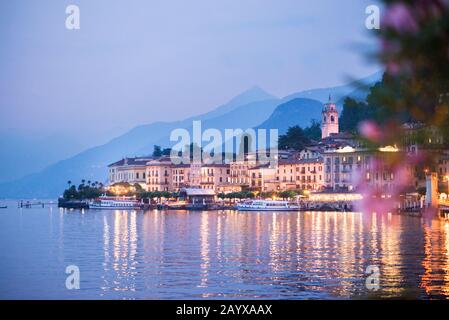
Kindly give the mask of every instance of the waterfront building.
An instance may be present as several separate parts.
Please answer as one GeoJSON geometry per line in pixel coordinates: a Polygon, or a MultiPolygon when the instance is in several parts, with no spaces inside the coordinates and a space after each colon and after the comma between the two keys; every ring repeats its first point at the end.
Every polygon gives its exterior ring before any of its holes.
{"type": "Polygon", "coordinates": [[[249,153],[244,155],[243,159],[238,159],[230,163],[230,183],[235,186],[246,187],[250,187],[250,179],[249,168],[253,167],[257,165],[257,153],[249,153]]]}
{"type": "Polygon", "coordinates": [[[190,183],[189,176],[190,178],[190,172],[191,166],[188,164],[180,164],[176,165],[172,165],[171,170],[172,184],[171,184],[173,191],[177,192],[178,191],[182,188],[188,187],[190,183]]]}
{"type": "Polygon", "coordinates": [[[147,191],[173,191],[172,178],[172,162],[169,156],[163,157],[149,161],[146,166],[147,187],[147,191]]]}
{"type": "Polygon", "coordinates": [[[257,165],[248,169],[250,178],[250,186],[251,190],[259,191],[260,192],[264,192],[273,191],[277,189],[276,187],[277,183],[276,178],[277,167],[271,166],[268,162],[268,164],[257,165]]]}
{"type": "MultiPolygon", "coordinates": [[[[357,191],[361,185],[367,186],[372,190],[387,195],[392,194],[397,188],[396,171],[389,165],[388,157],[394,152],[401,152],[403,158],[407,157],[407,154],[396,147],[390,146],[384,147],[374,151],[363,148],[354,148],[350,146],[332,150],[328,150],[323,154],[324,158],[324,185],[325,189],[336,191],[357,191]]],[[[401,181],[408,181],[412,186],[414,179],[416,169],[408,164],[405,168],[405,175],[401,177],[401,181]]]]}
{"type": "Polygon", "coordinates": [[[188,203],[192,205],[206,205],[210,204],[214,202],[216,197],[215,191],[210,189],[192,188],[182,188],[180,191],[180,198],[184,200],[188,203]]]}
{"type": "Polygon", "coordinates": [[[439,150],[444,149],[444,143],[447,143],[439,129],[433,126],[427,126],[421,123],[417,122],[403,123],[404,135],[402,143],[405,149],[408,153],[412,153],[417,154],[421,150],[439,150]]]}
{"type": "Polygon", "coordinates": [[[190,177],[189,186],[194,188],[214,190],[216,193],[236,191],[240,190],[239,186],[234,186],[231,182],[231,170],[229,164],[210,164],[192,163],[190,170],[190,177]]]}
{"type": "Polygon", "coordinates": [[[445,177],[449,178],[449,154],[443,154],[438,161],[438,172],[441,177],[445,177]]]}
{"type": "Polygon", "coordinates": [[[436,173],[438,176],[440,190],[447,190],[447,181],[449,181],[449,154],[447,148],[447,144],[448,142],[438,128],[434,126],[430,126],[418,122],[406,123],[403,126],[405,134],[402,142],[405,150],[411,155],[418,155],[421,151],[421,156],[426,156],[429,158],[434,160],[434,163],[427,164],[426,167],[414,167],[414,185],[416,189],[420,189],[427,188],[426,175],[432,172],[436,173]]]}
{"type": "Polygon", "coordinates": [[[117,162],[113,163],[108,166],[108,180],[109,184],[124,183],[135,184],[139,184],[142,188],[146,189],[146,165],[148,161],[153,159],[150,157],[136,157],[132,158],[124,158],[117,162]]]}
{"type": "Polygon", "coordinates": [[[363,175],[363,172],[366,172],[365,179],[370,179],[371,177],[369,172],[370,166],[370,154],[363,149],[356,149],[350,146],[346,146],[346,147],[325,151],[323,155],[324,159],[324,185],[325,189],[336,191],[353,191],[356,183],[357,183],[356,179],[363,175]]]}
{"type": "Polygon", "coordinates": [[[439,158],[438,161],[438,166],[437,170],[439,178],[439,189],[442,194],[449,195],[449,153],[442,153],[439,158]]]}
{"type": "Polygon", "coordinates": [[[318,145],[314,145],[310,146],[307,146],[302,150],[299,152],[299,158],[302,159],[316,159],[322,157],[323,147],[318,145]]]}
{"type": "Polygon", "coordinates": [[[280,159],[277,167],[276,174],[277,190],[294,190],[296,189],[318,191],[322,189],[323,181],[323,158],[319,157],[320,158],[304,159],[280,159]]]}

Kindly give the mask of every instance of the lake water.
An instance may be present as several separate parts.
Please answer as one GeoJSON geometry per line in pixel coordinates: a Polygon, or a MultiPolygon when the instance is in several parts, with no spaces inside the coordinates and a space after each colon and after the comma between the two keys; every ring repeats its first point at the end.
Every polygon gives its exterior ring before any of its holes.
{"type": "Polygon", "coordinates": [[[449,296],[449,222],[394,215],[310,212],[298,213],[215,211],[208,212],[156,211],[138,212],[134,211],[64,210],[56,207],[17,209],[17,202],[8,202],[9,209],[0,209],[0,299],[242,299],[246,298],[289,299],[412,298],[444,298],[449,296]],[[76,265],[80,271],[80,290],[66,289],[66,266],[76,265]],[[369,265],[380,270],[379,290],[369,290],[366,286],[369,265]]]}

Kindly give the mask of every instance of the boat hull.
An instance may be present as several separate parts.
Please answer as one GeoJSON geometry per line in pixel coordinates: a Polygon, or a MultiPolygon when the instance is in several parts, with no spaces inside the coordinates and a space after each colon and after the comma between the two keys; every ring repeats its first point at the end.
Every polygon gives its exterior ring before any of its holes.
{"type": "Polygon", "coordinates": [[[287,211],[294,212],[302,210],[298,207],[291,208],[273,208],[259,207],[261,208],[253,207],[237,207],[237,210],[240,211],[274,211],[272,212],[287,211]]]}
{"type": "Polygon", "coordinates": [[[139,206],[134,207],[124,206],[105,206],[89,205],[89,209],[93,209],[110,210],[140,210],[143,209],[139,206]]]}

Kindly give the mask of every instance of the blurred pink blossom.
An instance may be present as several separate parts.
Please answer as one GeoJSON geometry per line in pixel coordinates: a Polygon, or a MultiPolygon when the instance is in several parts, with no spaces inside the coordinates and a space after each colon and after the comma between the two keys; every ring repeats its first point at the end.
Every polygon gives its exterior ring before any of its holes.
{"type": "Polygon", "coordinates": [[[378,125],[373,122],[374,121],[364,121],[359,124],[359,131],[362,136],[374,142],[379,142],[382,137],[382,133],[378,125]]]}
{"type": "Polygon", "coordinates": [[[383,25],[392,29],[399,33],[409,33],[413,34],[417,33],[419,28],[417,23],[411,13],[408,6],[402,3],[396,3],[389,7],[383,19],[383,25]]]}
{"type": "Polygon", "coordinates": [[[400,44],[396,41],[393,41],[389,39],[382,39],[381,42],[381,47],[383,52],[391,55],[392,54],[396,54],[400,52],[401,48],[400,44]]]}
{"type": "Polygon", "coordinates": [[[365,174],[362,173],[354,177],[353,183],[357,186],[357,190],[363,195],[363,199],[356,204],[358,210],[362,212],[369,212],[386,213],[395,211],[398,205],[401,201],[400,195],[406,191],[407,186],[409,186],[411,182],[411,176],[410,171],[407,170],[408,166],[408,161],[406,157],[398,163],[392,164],[388,164],[386,160],[378,157],[374,157],[370,164],[371,177],[368,181],[365,174]],[[392,183],[388,188],[381,185],[374,186],[374,181],[375,171],[382,177],[384,173],[391,177],[392,183]]]}
{"type": "Polygon", "coordinates": [[[395,62],[390,61],[390,62],[387,63],[386,70],[389,74],[394,76],[399,74],[400,73],[400,69],[399,65],[395,62]]]}

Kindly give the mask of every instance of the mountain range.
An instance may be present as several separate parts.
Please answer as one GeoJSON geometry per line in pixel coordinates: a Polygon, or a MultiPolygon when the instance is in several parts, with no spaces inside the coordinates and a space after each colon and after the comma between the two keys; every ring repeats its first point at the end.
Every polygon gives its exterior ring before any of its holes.
{"type": "Polygon", "coordinates": [[[269,118],[255,128],[260,129],[278,129],[278,135],[285,134],[288,128],[292,126],[298,125],[303,128],[310,125],[312,119],[319,122],[321,118],[321,113],[323,108],[323,104],[317,100],[306,98],[295,98],[277,106],[269,118]]]}
{"type": "Polygon", "coordinates": [[[107,165],[126,156],[131,157],[151,154],[154,145],[170,146],[169,136],[171,131],[177,128],[192,130],[192,120],[202,120],[202,130],[209,128],[215,128],[222,131],[227,128],[239,128],[243,129],[254,128],[277,128],[280,134],[284,133],[290,126],[299,125],[303,127],[309,125],[312,119],[320,120],[321,115],[322,103],[327,101],[329,94],[337,102],[340,108],[345,97],[349,96],[359,99],[364,98],[367,92],[360,83],[371,85],[381,79],[381,73],[377,73],[358,82],[353,82],[347,85],[303,91],[295,93],[283,98],[277,98],[258,87],[254,87],[235,97],[227,103],[216,108],[209,112],[180,121],[172,122],[157,122],[136,127],[128,132],[113,139],[105,144],[91,148],[64,160],[58,161],[37,173],[30,174],[16,181],[0,184],[0,197],[9,198],[53,198],[59,196],[67,185],[68,180],[78,183],[82,179],[105,182],[107,178],[107,165]]]}

